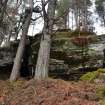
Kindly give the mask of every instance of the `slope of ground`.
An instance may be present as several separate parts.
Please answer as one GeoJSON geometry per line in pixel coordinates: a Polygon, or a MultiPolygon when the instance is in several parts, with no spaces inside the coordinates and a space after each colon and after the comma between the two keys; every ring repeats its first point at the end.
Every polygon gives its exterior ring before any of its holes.
{"type": "Polygon", "coordinates": [[[31,80],[27,82],[23,81],[21,81],[17,83],[13,83],[5,82],[1,81],[0,86],[0,105],[100,105],[100,103],[99,99],[96,95],[96,91],[95,91],[97,86],[93,84],[81,82],[75,83],[77,82],[66,82],[62,80],[56,80],[48,79],[50,80],[43,81],[39,81],[31,80]]]}

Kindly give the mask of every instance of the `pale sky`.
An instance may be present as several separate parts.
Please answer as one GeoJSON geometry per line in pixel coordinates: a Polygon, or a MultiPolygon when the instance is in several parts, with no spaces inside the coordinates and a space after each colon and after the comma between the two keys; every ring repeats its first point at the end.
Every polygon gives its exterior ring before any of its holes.
{"type": "MultiPolygon", "coordinates": [[[[101,23],[99,19],[96,21],[96,18],[100,18],[97,16],[99,15],[95,13],[95,3],[94,5],[95,0],[91,0],[93,3],[92,8],[91,6],[89,10],[92,12],[92,17],[91,17],[93,21],[94,19],[94,23],[95,31],[98,35],[103,34],[105,34],[105,27],[101,26],[101,23]]],[[[30,26],[29,30],[28,35],[35,35],[37,33],[41,32],[43,28],[43,23],[42,19],[39,19],[35,24],[30,26]]],[[[70,22],[68,22],[71,23],[71,18],[72,17],[70,14],[70,22]]],[[[71,24],[70,24],[70,28],[71,26],[71,24]]],[[[75,22],[74,23],[75,25],[75,22]]]]}
{"type": "Polygon", "coordinates": [[[95,2],[94,4],[95,0],[91,0],[93,3],[92,8],[91,6],[90,10],[92,13],[92,17],[94,21],[95,32],[99,35],[101,34],[105,34],[105,27],[101,26],[101,20],[100,22],[98,14],[95,13],[95,2]],[[97,22],[96,19],[96,18],[98,18],[97,22]]]}
{"type": "Polygon", "coordinates": [[[37,21],[36,22],[34,25],[30,25],[28,33],[28,35],[32,35],[33,36],[37,33],[41,32],[43,28],[43,21],[44,20],[40,19],[37,21]]]}

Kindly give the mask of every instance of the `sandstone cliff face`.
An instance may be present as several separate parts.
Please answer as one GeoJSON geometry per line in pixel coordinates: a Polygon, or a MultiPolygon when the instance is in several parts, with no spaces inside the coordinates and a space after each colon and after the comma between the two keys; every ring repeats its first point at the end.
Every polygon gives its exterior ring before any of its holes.
{"type": "Polygon", "coordinates": [[[73,42],[73,38],[74,39],[79,36],[71,36],[70,32],[59,32],[52,38],[54,38],[52,43],[51,54],[51,58],[57,59],[60,60],[64,60],[64,64],[67,64],[69,68],[69,71],[72,71],[74,69],[82,68],[82,66],[89,68],[96,67],[102,67],[103,63],[103,57],[104,59],[103,50],[105,48],[105,44],[104,39],[105,41],[105,36],[103,35],[100,36],[92,35],[85,36],[90,38],[89,39],[87,43],[88,44],[83,47],[78,45],[73,42]]]}
{"type": "MultiPolygon", "coordinates": [[[[73,41],[77,36],[73,37],[75,36],[71,35],[71,31],[69,30],[62,30],[64,31],[55,32],[57,33],[53,35],[52,40],[51,54],[50,67],[49,66],[50,72],[55,73],[63,73],[70,74],[71,72],[80,68],[83,66],[87,68],[102,67],[104,55],[103,57],[103,49],[105,48],[105,44],[104,39],[105,41],[105,36],[103,35],[99,36],[93,35],[88,35],[91,39],[85,47],[83,50],[83,47],[76,45],[73,41]]],[[[26,50],[30,53],[28,53],[29,57],[27,58],[29,61],[29,65],[33,66],[34,64],[34,67],[37,59],[37,55],[39,47],[40,38],[41,34],[39,34],[34,37],[30,37],[28,38],[28,42],[27,44],[28,46],[26,50]]],[[[13,62],[15,55],[16,49],[18,45],[18,41],[16,42],[12,42],[12,46],[10,47],[8,51],[6,50],[1,49],[0,56],[0,66],[6,65],[12,63],[14,63],[13,62]]],[[[8,48],[3,48],[6,49],[8,48]]]]}

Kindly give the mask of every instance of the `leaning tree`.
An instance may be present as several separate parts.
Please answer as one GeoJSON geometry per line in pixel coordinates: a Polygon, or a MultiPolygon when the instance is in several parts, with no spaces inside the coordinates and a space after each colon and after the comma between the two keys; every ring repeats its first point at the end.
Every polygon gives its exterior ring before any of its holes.
{"type": "Polygon", "coordinates": [[[29,27],[31,20],[33,9],[33,0],[30,0],[29,3],[29,7],[25,9],[25,16],[23,26],[22,34],[18,48],[14,62],[13,68],[11,73],[10,80],[10,81],[14,81],[19,77],[20,73],[20,71],[19,71],[21,67],[23,54],[25,49],[26,41],[26,39],[29,27]]]}

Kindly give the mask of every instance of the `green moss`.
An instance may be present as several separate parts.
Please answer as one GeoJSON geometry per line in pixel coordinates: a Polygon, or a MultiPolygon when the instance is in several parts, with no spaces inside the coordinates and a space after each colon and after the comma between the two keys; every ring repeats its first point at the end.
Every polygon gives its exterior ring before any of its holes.
{"type": "MultiPolygon", "coordinates": [[[[105,86],[101,86],[97,88],[99,89],[96,90],[96,95],[100,98],[102,99],[105,98],[105,86]]],[[[105,104],[101,104],[104,105],[105,105],[105,104]]],[[[105,103],[105,100],[104,101],[105,103]]]]}
{"type": "Polygon", "coordinates": [[[105,73],[105,69],[101,69],[101,68],[97,70],[99,73],[105,73]]]}
{"type": "Polygon", "coordinates": [[[80,78],[80,80],[85,81],[89,81],[90,82],[94,80],[99,74],[99,72],[97,71],[93,71],[95,72],[89,72],[84,75],[80,78]]]}
{"type": "Polygon", "coordinates": [[[70,38],[71,34],[71,32],[64,31],[60,32],[59,31],[57,32],[53,35],[53,39],[60,38],[70,38]]]}
{"type": "Polygon", "coordinates": [[[52,43],[52,47],[56,47],[55,46],[59,47],[64,45],[66,41],[67,40],[62,40],[64,39],[60,40],[54,40],[52,43]]]}
{"type": "Polygon", "coordinates": [[[71,36],[78,36],[79,34],[82,35],[95,35],[95,33],[93,32],[84,31],[80,31],[77,29],[75,30],[71,33],[71,36]]]}
{"type": "Polygon", "coordinates": [[[97,78],[100,74],[105,73],[105,69],[99,68],[101,69],[96,70],[98,71],[89,72],[83,75],[80,79],[80,80],[85,81],[89,81],[90,82],[97,78]]]}
{"type": "Polygon", "coordinates": [[[101,105],[105,105],[105,99],[103,99],[101,103],[101,105]]]}

